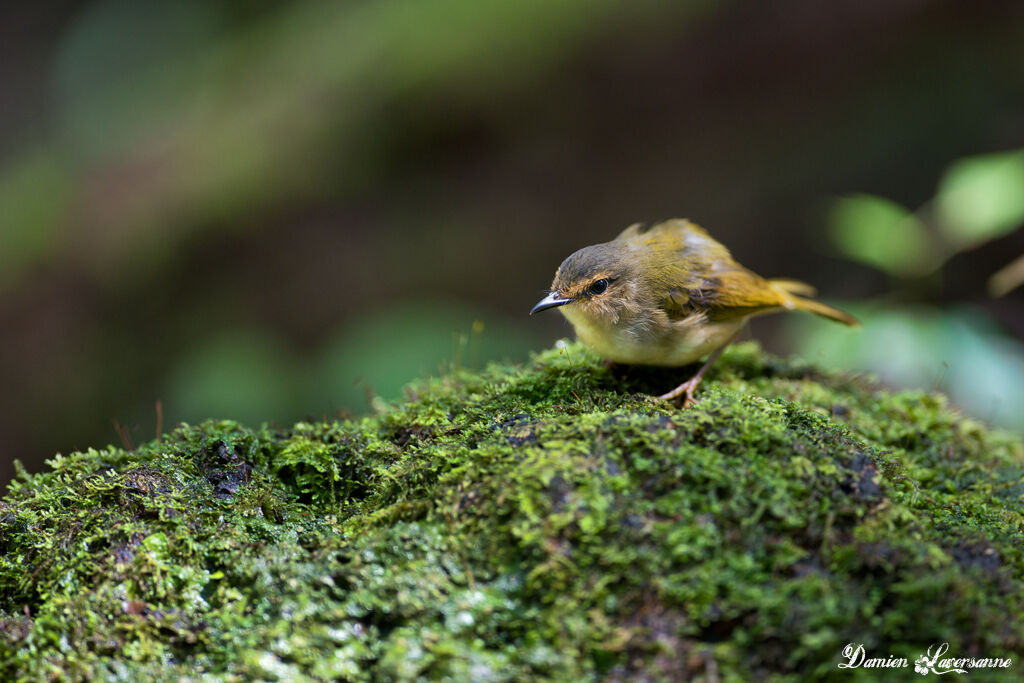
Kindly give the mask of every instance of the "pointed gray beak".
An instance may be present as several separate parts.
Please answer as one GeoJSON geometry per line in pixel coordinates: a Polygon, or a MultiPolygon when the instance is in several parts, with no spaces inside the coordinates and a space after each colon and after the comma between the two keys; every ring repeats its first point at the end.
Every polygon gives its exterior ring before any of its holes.
{"type": "Polygon", "coordinates": [[[568,298],[562,298],[557,291],[555,291],[550,293],[533,307],[530,312],[530,315],[548,309],[561,306],[571,302],[574,299],[568,298]]]}

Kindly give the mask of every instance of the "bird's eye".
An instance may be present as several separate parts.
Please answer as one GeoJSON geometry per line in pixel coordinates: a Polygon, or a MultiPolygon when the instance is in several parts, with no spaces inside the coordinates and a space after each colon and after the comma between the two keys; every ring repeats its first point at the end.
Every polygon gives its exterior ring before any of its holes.
{"type": "Polygon", "coordinates": [[[593,295],[599,295],[604,293],[607,289],[609,285],[609,281],[607,278],[603,278],[596,281],[591,284],[589,288],[589,292],[593,295]]]}

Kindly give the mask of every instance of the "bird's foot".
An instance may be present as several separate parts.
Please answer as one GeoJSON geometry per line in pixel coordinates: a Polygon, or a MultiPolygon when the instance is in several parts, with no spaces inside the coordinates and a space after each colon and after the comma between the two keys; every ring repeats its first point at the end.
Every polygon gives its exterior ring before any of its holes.
{"type": "Polygon", "coordinates": [[[699,402],[694,397],[694,393],[699,385],[702,377],[697,375],[674,389],[658,397],[659,400],[672,401],[677,401],[682,397],[682,403],[681,408],[686,409],[699,402]]]}

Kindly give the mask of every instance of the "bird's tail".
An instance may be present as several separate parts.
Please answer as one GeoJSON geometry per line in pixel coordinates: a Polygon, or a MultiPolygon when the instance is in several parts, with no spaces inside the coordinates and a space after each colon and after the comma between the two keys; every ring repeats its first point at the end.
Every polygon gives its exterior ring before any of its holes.
{"type": "Polygon", "coordinates": [[[787,308],[791,307],[813,313],[826,318],[852,326],[859,326],[859,322],[855,317],[843,311],[815,300],[803,297],[815,296],[816,291],[813,287],[799,281],[780,279],[770,280],[771,285],[782,294],[783,299],[789,304],[787,308]]]}

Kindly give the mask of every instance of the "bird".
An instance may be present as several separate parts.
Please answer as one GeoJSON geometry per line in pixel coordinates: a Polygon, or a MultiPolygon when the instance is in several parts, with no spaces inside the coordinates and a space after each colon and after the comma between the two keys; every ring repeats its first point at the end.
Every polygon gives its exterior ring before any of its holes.
{"type": "Polygon", "coordinates": [[[668,401],[682,399],[682,409],[697,403],[694,394],[706,372],[752,316],[800,309],[849,326],[858,326],[858,320],[846,312],[812,299],[814,287],[791,279],[766,279],[737,263],[727,248],[690,220],[676,218],[653,224],[633,223],[611,241],[585,247],[569,255],[559,266],[546,296],[531,309],[530,315],[557,307],[574,328],[578,340],[611,363],[660,366],[684,366],[709,357],[693,377],[657,398],[668,401]]]}

